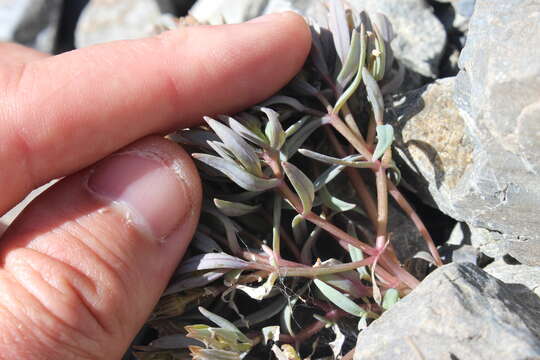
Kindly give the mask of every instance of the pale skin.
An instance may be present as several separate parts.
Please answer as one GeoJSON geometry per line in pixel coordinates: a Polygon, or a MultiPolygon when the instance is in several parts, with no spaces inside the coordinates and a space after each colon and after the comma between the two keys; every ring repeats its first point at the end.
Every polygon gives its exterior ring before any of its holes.
{"type": "Polygon", "coordinates": [[[0,214],[5,213],[34,188],[56,178],[64,178],[32,202],[0,238],[0,359],[119,359],[147,318],[184,253],[198,221],[201,197],[201,184],[192,160],[180,147],[159,136],[171,130],[197,124],[205,114],[232,113],[263,100],[286,84],[302,66],[310,49],[310,32],[302,18],[292,13],[284,13],[247,24],[188,28],[166,33],[154,38],[105,44],[55,56],[50,56],[13,44],[0,44],[0,214]]]}

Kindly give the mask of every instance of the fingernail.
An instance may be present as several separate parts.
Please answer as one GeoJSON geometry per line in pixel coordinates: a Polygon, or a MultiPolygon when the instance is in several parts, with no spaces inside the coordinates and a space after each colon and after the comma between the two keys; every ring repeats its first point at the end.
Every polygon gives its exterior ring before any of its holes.
{"type": "Polygon", "coordinates": [[[257,17],[248,21],[248,23],[259,23],[275,21],[278,18],[283,17],[281,16],[287,12],[279,12],[277,13],[272,13],[257,17]]]}
{"type": "Polygon", "coordinates": [[[93,194],[102,200],[108,201],[125,213],[126,219],[142,232],[156,239],[161,240],[165,238],[180,226],[191,207],[190,198],[185,184],[178,174],[155,154],[140,152],[129,152],[111,156],[95,166],[88,180],[88,187],[93,194]]]}

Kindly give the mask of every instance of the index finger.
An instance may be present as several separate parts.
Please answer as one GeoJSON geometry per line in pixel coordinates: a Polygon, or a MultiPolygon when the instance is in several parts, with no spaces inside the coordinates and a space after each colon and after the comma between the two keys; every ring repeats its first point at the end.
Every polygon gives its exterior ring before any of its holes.
{"type": "Polygon", "coordinates": [[[31,190],[53,178],[63,176],[89,165],[110,153],[143,136],[196,124],[204,114],[230,113],[262,100],[286,84],[302,66],[311,46],[309,30],[301,17],[290,12],[263,18],[259,21],[236,25],[192,27],[166,33],[154,38],[111,43],[74,51],[0,72],[0,88],[6,89],[0,96],[0,162],[3,168],[0,174],[0,214],[6,211],[31,190]]]}

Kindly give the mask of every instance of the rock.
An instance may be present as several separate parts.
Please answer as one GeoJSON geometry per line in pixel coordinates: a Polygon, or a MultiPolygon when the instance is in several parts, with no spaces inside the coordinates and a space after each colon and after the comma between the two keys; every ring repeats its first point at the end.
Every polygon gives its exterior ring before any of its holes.
{"type": "Polygon", "coordinates": [[[141,38],[150,36],[159,32],[158,27],[168,18],[164,18],[162,14],[173,11],[173,4],[167,0],[92,0],[83,11],[79,20],[75,34],[75,39],[76,47],[79,48],[110,41],[141,38]]]}
{"type": "Polygon", "coordinates": [[[16,42],[36,49],[45,52],[51,53],[54,49],[55,43],[62,7],[62,0],[18,0],[14,1],[6,0],[0,0],[0,41],[16,42]]]}
{"type": "Polygon", "coordinates": [[[426,77],[436,78],[438,74],[439,63],[445,49],[446,33],[443,26],[433,13],[433,9],[423,0],[350,0],[350,3],[358,9],[364,8],[370,12],[380,12],[386,15],[392,23],[397,36],[392,42],[392,48],[397,58],[403,62],[409,69],[426,77]]]}
{"type": "Polygon", "coordinates": [[[442,267],[430,274],[416,289],[386,312],[359,335],[354,360],[365,359],[458,359],[462,360],[503,359],[507,360],[536,359],[540,357],[540,298],[536,297],[532,303],[524,302],[520,296],[514,293],[512,288],[491,276],[473,264],[450,264],[442,267]]]}
{"type": "Polygon", "coordinates": [[[471,21],[467,43],[460,58],[460,72],[457,77],[455,100],[469,132],[474,148],[474,163],[460,198],[454,198],[453,206],[460,218],[474,226],[488,229],[500,233],[510,254],[521,262],[530,265],[540,265],[540,224],[537,219],[540,206],[540,179],[537,174],[540,169],[540,98],[540,62],[530,60],[537,58],[540,45],[540,3],[536,0],[478,0],[471,21]]]}
{"type": "Polygon", "coordinates": [[[256,17],[262,14],[269,1],[267,0],[237,0],[233,1],[227,0],[198,0],[190,10],[190,14],[195,17],[198,21],[212,24],[233,23],[240,23],[256,17]]]}
{"type": "MultiPolygon", "coordinates": [[[[508,264],[502,259],[501,259],[486,266],[484,269],[489,274],[507,284],[519,284],[524,286],[533,292],[538,296],[540,296],[540,267],[536,266],[530,266],[519,264],[508,264]]],[[[524,291],[523,287],[518,286],[516,290],[529,295],[529,292],[524,291]]]]}

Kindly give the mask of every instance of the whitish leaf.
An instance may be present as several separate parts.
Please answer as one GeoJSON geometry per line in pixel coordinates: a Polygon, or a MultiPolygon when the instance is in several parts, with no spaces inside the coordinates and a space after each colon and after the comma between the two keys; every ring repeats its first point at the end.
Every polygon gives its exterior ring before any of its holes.
{"type": "Polygon", "coordinates": [[[178,274],[182,274],[200,270],[225,269],[243,269],[248,267],[249,263],[240,259],[224,253],[209,253],[195,256],[185,260],[175,273],[178,274]]]}
{"type": "Polygon", "coordinates": [[[350,81],[357,71],[360,58],[360,34],[357,29],[353,29],[351,40],[347,57],[343,66],[342,67],[340,72],[337,77],[337,81],[340,86],[345,87],[348,82],[350,81]]]}
{"type": "Polygon", "coordinates": [[[336,51],[341,61],[341,65],[345,63],[350,43],[350,35],[344,5],[342,0],[330,0],[329,15],[329,24],[333,37],[333,39],[336,51]]]}
{"type": "Polygon", "coordinates": [[[282,345],[282,346],[281,350],[277,345],[274,344],[271,349],[278,360],[301,360],[301,359],[294,348],[291,345],[287,344],[282,345]]]}
{"type": "MultiPolygon", "coordinates": [[[[362,251],[359,249],[349,244],[348,246],[349,254],[351,258],[352,262],[356,262],[364,260],[364,256],[362,251]]],[[[367,270],[366,267],[360,267],[356,269],[360,275],[361,280],[362,279],[367,280],[370,278],[367,270]]],[[[358,238],[355,231],[353,235],[348,231],[350,235],[356,237],[354,238],[358,238]]]]}
{"type": "Polygon", "coordinates": [[[362,82],[363,72],[362,70],[364,66],[366,60],[367,46],[367,42],[366,38],[365,27],[361,24],[360,35],[360,55],[359,59],[357,72],[355,77],[353,81],[349,86],[343,93],[336,102],[333,112],[338,114],[343,106],[356,91],[361,83],[362,82]]]}
{"type": "Polygon", "coordinates": [[[228,351],[224,350],[212,349],[206,349],[199,347],[191,347],[190,349],[193,360],[240,360],[243,358],[236,352],[228,351]]]}
{"type": "Polygon", "coordinates": [[[323,172],[314,182],[315,190],[318,191],[324,186],[329,183],[337,177],[346,167],[342,165],[332,165],[323,172]]]}
{"type": "Polygon", "coordinates": [[[391,308],[399,299],[399,294],[398,290],[391,288],[385,292],[383,299],[382,304],[383,309],[387,310],[391,308]]]}
{"type": "Polygon", "coordinates": [[[268,118],[268,122],[265,128],[265,133],[270,143],[271,148],[275,150],[279,150],[283,145],[285,141],[286,137],[285,133],[283,129],[279,120],[279,114],[273,110],[269,108],[261,108],[261,111],[265,113],[268,118]]]}
{"type": "Polygon", "coordinates": [[[259,209],[261,205],[253,206],[241,203],[223,200],[214,198],[214,203],[219,210],[224,214],[228,216],[233,217],[242,216],[253,212],[259,209]]]}
{"type": "MultiPolygon", "coordinates": [[[[350,279],[346,276],[348,272],[343,272],[345,273],[322,275],[317,278],[321,280],[335,288],[347,293],[356,298],[363,295],[357,287],[352,278],[350,279]]],[[[356,278],[358,280],[356,272],[351,272],[356,278]]]]}
{"type": "Polygon", "coordinates": [[[223,224],[226,233],[227,243],[229,247],[233,254],[238,255],[242,254],[242,250],[239,244],[237,235],[238,231],[238,225],[233,222],[230,218],[224,215],[220,212],[213,209],[208,209],[205,207],[203,207],[203,211],[217,217],[219,221],[223,224]]]}
{"type": "Polygon", "coordinates": [[[322,203],[331,209],[337,212],[344,212],[349,211],[355,208],[356,204],[349,203],[339,199],[335,197],[329,193],[326,187],[322,187],[318,193],[322,201],[322,203]]]}
{"type": "Polygon", "coordinates": [[[239,135],[230,128],[223,124],[209,117],[204,117],[204,119],[212,129],[213,129],[223,142],[228,150],[235,155],[236,159],[240,162],[249,173],[258,176],[262,176],[262,171],[259,159],[253,148],[239,135]]]}
{"type": "Polygon", "coordinates": [[[237,285],[237,288],[245,293],[252,298],[256,300],[262,300],[268,296],[272,290],[275,282],[278,277],[276,273],[271,273],[268,277],[264,284],[258,287],[252,287],[244,285],[237,285]]]}
{"type": "Polygon", "coordinates": [[[357,161],[363,159],[363,155],[350,155],[345,158],[341,159],[322,154],[306,149],[299,149],[298,152],[305,156],[324,163],[335,165],[342,165],[347,167],[362,168],[369,168],[374,166],[374,163],[365,161],[357,161]]]}
{"type": "Polygon", "coordinates": [[[345,311],[352,315],[360,317],[367,312],[353,301],[337,290],[318,279],[315,279],[314,282],[319,289],[327,299],[340,308],[345,311]]]}
{"type": "Polygon", "coordinates": [[[261,106],[265,106],[264,107],[277,104],[283,104],[287,105],[300,112],[302,112],[305,110],[305,106],[299,101],[296,99],[292,97],[280,95],[277,95],[270,98],[261,104],[261,106]]]}
{"type": "Polygon", "coordinates": [[[290,163],[286,162],[282,162],[283,170],[284,168],[286,174],[299,197],[301,201],[303,209],[302,210],[302,214],[306,214],[310,212],[312,207],[313,202],[315,195],[315,189],[313,184],[309,178],[299,169],[295,166],[290,163]]]}
{"type": "Polygon", "coordinates": [[[381,125],[383,121],[384,103],[383,97],[377,82],[366,68],[362,69],[363,80],[366,88],[368,101],[369,101],[372,107],[373,113],[377,124],[381,125]]]}
{"type": "Polygon", "coordinates": [[[194,236],[194,238],[191,244],[193,247],[203,252],[204,253],[223,252],[222,248],[219,245],[216,241],[207,235],[199,231],[197,231],[194,236]]]}
{"type": "Polygon", "coordinates": [[[265,148],[269,148],[268,141],[263,133],[259,134],[257,132],[250,129],[235,119],[231,117],[227,117],[227,122],[231,129],[233,130],[242,137],[247,140],[260,147],[265,148]]]}
{"type": "MultiPolygon", "coordinates": [[[[204,316],[213,322],[221,328],[236,332],[243,335],[241,331],[232,323],[226,319],[218,315],[213,313],[202,307],[197,308],[201,313],[204,316]]],[[[244,337],[243,341],[249,342],[249,339],[247,337],[243,336],[244,337]]]]}
{"type": "Polygon", "coordinates": [[[281,152],[282,156],[282,160],[286,161],[291,158],[308,138],[311,134],[321,126],[327,124],[329,120],[326,118],[311,118],[311,120],[306,122],[306,124],[296,131],[296,133],[287,140],[283,147],[281,152]]]}
{"type": "Polygon", "coordinates": [[[378,125],[376,129],[377,135],[377,145],[373,154],[373,160],[377,160],[384,155],[386,151],[392,144],[394,140],[394,130],[391,125],[385,124],[387,125],[378,125]]]}
{"type": "Polygon", "coordinates": [[[223,269],[221,270],[216,270],[194,275],[187,278],[172,282],[167,288],[162,295],[163,296],[174,294],[183,291],[195,288],[199,288],[207,285],[223,276],[228,270],[223,269]]]}
{"type": "Polygon", "coordinates": [[[341,353],[343,345],[345,341],[345,337],[343,333],[340,330],[338,324],[333,324],[332,329],[336,336],[335,340],[329,343],[329,345],[331,348],[335,359],[339,359],[338,358],[341,353]]]}
{"type": "Polygon", "coordinates": [[[228,177],[239,186],[249,191],[262,191],[270,189],[278,185],[280,179],[264,179],[253,175],[244,170],[235,163],[229,160],[215,156],[206,154],[197,153],[191,155],[196,159],[220,171],[228,177]]]}
{"type": "Polygon", "coordinates": [[[235,160],[235,156],[226,148],[224,144],[218,141],[208,141],[208,145],[221,157],[225,159],[227,159],[234,162],[235,160]]]}
{"type": "Polygon", "coordinates": [[[274,342],[280,341],[279,340],[280,330],[280,326],[269,326],[262,329],[262,332],[264,340],[263,344],[267,345],[270,340],[274,342]]]}

